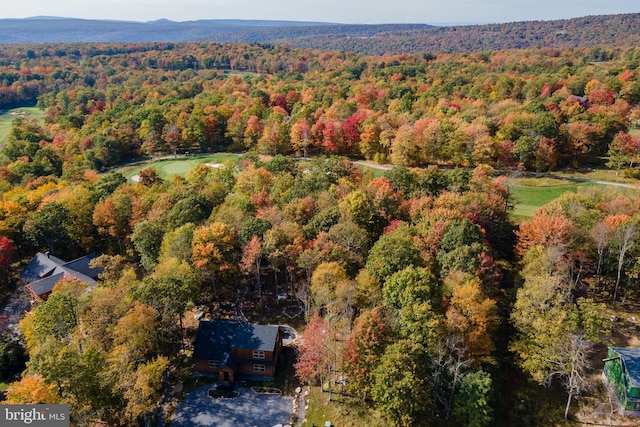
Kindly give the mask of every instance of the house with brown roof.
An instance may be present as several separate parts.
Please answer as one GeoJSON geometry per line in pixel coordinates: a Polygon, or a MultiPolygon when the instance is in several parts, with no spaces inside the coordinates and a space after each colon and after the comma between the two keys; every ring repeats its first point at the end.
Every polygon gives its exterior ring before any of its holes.
{"type": "Polygon", "coordinates": [[[195,343],[193,356],[197,372],[218,374],[219,381],[235,382],[239,377],[248,378],[257,377],[265,379],[272,379],[275,375],[275,371],[282,348],[283,331],[280,327],[243,323],[226,320],[200,321],[195,343]]]}

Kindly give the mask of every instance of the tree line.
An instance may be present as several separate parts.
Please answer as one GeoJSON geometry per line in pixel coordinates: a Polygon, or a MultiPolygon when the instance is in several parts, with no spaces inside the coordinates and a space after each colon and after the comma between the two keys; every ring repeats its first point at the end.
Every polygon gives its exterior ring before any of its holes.
{"type": "Polygon", "coordinates": [[[18,119],[4,149],[3,174],[10,182],[45,173],[34,158],[42,148],[54,171],[61,163],[68,172],[86,167],[102,171],[129,159],[173,153],[253,150],[262,154],[341,155],[407,166],[443,165],[471,167],[480,164],[540,171],[585,166],[611,154],[611,167],[632,173],[638,157],[638,138],[628,133],[639,121],[640,86],[637,49],[606,51],[606,63],[591,50],[566,50],[544,49],[456,54],[424,54],[374,57],[341,52],[320,52],[279,46],[205,43],[98,46],[84,45],[26,46],[2,46],[7,61],[0,71],[6,98],[0,105],[7,107],[34,101],[47,112],[44,125],[18,119]]]}
{"type": "Polygon", "coordinates": [[[201,41],[285,44],[304,49],[339,50],[371,55],[400,54],[425,52],[472,52],[549,47],[563,49],[605,47],[627,48],[638,46],[640,27],[640,13],[589,16],[563,20],[529,21],[479,25],[438,26],[423,24],[382,24],[370,25],[326,24],[303,22],[278,22],[206,20],[183,22],[165,22],[142,23],[92,20],[77,22],[72,19],[4,20],[0,32],[0,43],[45,43],[52,40],[71,42],[79,41],[128,42],[155,40],[170,42],[201,41]]]}

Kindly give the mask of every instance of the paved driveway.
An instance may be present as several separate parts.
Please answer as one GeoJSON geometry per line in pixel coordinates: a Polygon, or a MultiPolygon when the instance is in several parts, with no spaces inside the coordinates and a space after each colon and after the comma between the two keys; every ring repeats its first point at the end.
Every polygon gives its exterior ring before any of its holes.
{"type": "Polygon", "coordinates": [[[227,399],[222,398],[214,399],[210,398],[207,393],[211,386],[205,386],[191,392],[178,406],[173,416],[171,427],[196,427],[205,426],[228,427],[270,427],[280,424],[288,423],[292,413],[293,398],[277,396],[257,395],[248,388],[236,388],[240,393],[239,398],[227,399]]]}

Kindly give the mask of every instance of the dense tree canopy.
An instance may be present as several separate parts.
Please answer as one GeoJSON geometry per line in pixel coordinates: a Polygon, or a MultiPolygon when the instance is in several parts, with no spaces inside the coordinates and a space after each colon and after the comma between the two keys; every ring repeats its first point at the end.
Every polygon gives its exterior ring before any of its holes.
{"type": "Polygon", "coordinates": [[[161,44],[104,45],[61,45],[33,49],[23,46],[2,46],[4,90],[16,95],[0,101],[0,107],[17,105],[16,98],[24,97],[22,105],[34,105],[34,90],[40,107],[47,109],[45,124],[18,117],[3,149],[7,177],[15,181],[31,176],[71,174],[80,167],[107,168],[136,156],[183,152],[251,149],[264,154],[339,154],[412,166],[439,163],[468,166],[487,162],[495,166],[547,170],[568,165],[583,165],[612,150],[612,167],[636,165],[636,144],[627,132],[640,95],[636,65],[638,54],[635,48],[606,51],[606,63],[590,49],[563,50],[538,48],[533,50],[431,55],[420,54],[376,57],[342,52],[323,52],[268,45],[201,43],[161,44]],[[223,73],[228,70],[249,72],[243,76],[223,73]],[[53,56],[56,66],[49,65],[53,56]]]}
{"type": "Polygon", "coordinates": [[[572,363],[607,336],[599,299],[621,305],[638,294],[638,198],[635,190],[620,194],[590,190],[562,196],[518,225],[510,221],[511,194],[496,170],[545,170],[591,163],[608,154],[612,168],[633,175],[638,165],[633,125],[640,117],[636,49],[610,51],[603,63],[589,50],[537,50],[430,55],[372,56],[293,49],[285,46],[190,43],[99,46],[39,46],[37,54],[27,54],[27,46],[0,46],[4,91],[16,91],[33,81],[45,121],[16,119],[0,155],[0,273],[10,275],[13,263],[44,249],[68,259],[92,252],[103,254],[96,262],[104,269],[101,282],[88,291],[76,281],[66,280],[21,323],[29,360],[25,375],[11,387],[10,399],[72,403],[75,418],[115,425],[132,425],[153,414],[169,374],[182,365],[193,329],[183,323],[190,309],[202,315],[257,319],[296,305],[307,323],[298,348],[296,378],[334,392],[340,383],[393,425],[491,424],[493,415],[514,424],[513,414],[491,412],[493,388],[504,386],[500,371],[512,354],[533,383],[563,385],[568,395],[567,408],[585,390],[580,380],[587,364],[572,363]],[[236,160],[215,168],[200,164],[183,177],[162,179],[151,169],[144,169],[137,184],[109,168],[134,158],[223,150],[246,152],[236,160]],[[350,160],[391,162],[390,169],[375,175],[350,160]]]}

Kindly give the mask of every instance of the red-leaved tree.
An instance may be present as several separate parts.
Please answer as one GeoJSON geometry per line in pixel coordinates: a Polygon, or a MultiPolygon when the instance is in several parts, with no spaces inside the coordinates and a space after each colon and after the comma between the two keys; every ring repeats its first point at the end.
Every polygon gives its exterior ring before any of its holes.
{"type": "Polygon", "coordinates": [[[540,245],[546,248],[553,247],[559,247],[568,250],[572,243],[575,235],[574,225],[569,219],[559,214],[548,214],[545,210],[537,211],[534,216],[520,225],[520,229],[516,233],[519,239],[517,249],[519,254],[524,255],[530,249],[535,246],[540,245]]]}
{"type": "Polygon", "coordinates": [[[8,273],[11,263],[13,259],[13,255],[15,250],[15,246],[11,240],[3,236],[0,239],[0,281],[5,287],[8,282],[8,273]]]}
{"type": "Polygon", "coordinates": [[[298,361],[294,366],[296,373],[296,377],[302,382],[306,382],[310,383],[314,380],[322,376],[328,362],[329,327],[328,322],[325,322],[323,318],[315,313],[311,318],[300,338],[300,342],[298,346],[298,361]]]}
{"type": "Polygon", "coordinates": [[[240,265],[241,271],[248,276],[253,276],[255,289],[259,290],[260,301],[262,304],[262,296],[260,278],[260,271],[262,260],[262,242],[258,236],[254,235],[249,242],[248,242],[243,246],[242,257],[240,265]]]}
{"type": "Polygon", "coordinates": [[[15,246],[12,241],[6,237],[2,236],[0,239],[0,269],[4,270],[8,269],[13,259],[13,255],[15,250],[15,246]]]}

